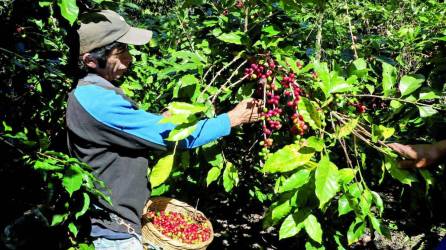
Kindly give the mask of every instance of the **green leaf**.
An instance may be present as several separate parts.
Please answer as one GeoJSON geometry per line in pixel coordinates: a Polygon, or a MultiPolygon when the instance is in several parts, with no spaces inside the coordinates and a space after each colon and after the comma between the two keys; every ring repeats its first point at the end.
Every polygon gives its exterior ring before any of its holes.
{"type": "Polygon", "coordinates": [[[80,245],[79,243],[79,250],[95,250],[94,244],[89,245],[85,243],[81,243],[80,245]]]}
{"type": "Polygon", "coordinates": [[[424,180],[425,180],[426,184],[426,195],[431,185],[433,185],[434,181],[434,177],[432,175],[429,170],[424,169],[420,169],[419,171],[424,180]]]}
{"type": "Polygon", "coordinates": [[[338,181],[339,177],[338,169],[335,164],[331,162],[327,156],[324,156],[319,163],[319,165],[316,170],[315,179],[315,189],[316,195],[320,201],[319,208],[321,208],[329,201],[335,196],[339,189],[338,181]]]}
{"type": "Polygon", "coordinates": [[[314,154],[314,150],[309,149],[305,148],[300,149],[299,145],[294,144],[288,145],[281,149],[276,152],[270,156],[263,167],[262,171],[270,173],[283,172],[287,172],[295,169],[306,164],[308,162],[309,162],[314,154]]]}
{"type": "Polygon", "coordinates": [[[291,237],[298,234],[304,226],[304,223],[303,223],[308,216],[309,214],[309,210],[307,209],[302,209],[292,214],[288,215],[282,223],[279,232],[279,239],[282,239],[291,237]]]}
{"type": "Polygon", "coordinates": [[[328,98],[329,94],[336,93],[352,91],[353,89],[351,85],[347,82],[345,80],[343,77],[338,75],[338,72],[334,71],[329,72],[328,66],[326,62],[322,63],[314,63],[314,68],[319,77],[320,81],[318,83],[319,86],[324,93],[326,98],[328,98]]]}
{"type": "Polygon", "coordinates": [[[4,128],[4,132],[12,132],[12,127],[10,127],[4,120],[2,123],[4,128]]]}
{"type": "Polygon", "coordinates": [[[207,111],[207,107],[203,104],[192,104],[181,102],[173,102],[169,104],[168,107],[169,112],[173,115],[182,114],[189,115],[207,111]]]}
{"type": "Polygon", "coordinates": [[[152,189],[151,194],[152,197],[160,196],[169,191],[170,189],[170,185],[163,183],[165,184],[162,184],[158,186],[157,187],[152,189]]]}
{"type": "Polygon", "coordinates": [[[158,186],[166,181],[170,174],[173,167],[174,159],[174,154],[170,154],[160,159],[157,163],[152,169],[150,175],[150,181],[152,188],[158,186]]]}
{"type": "Polygon", "coordinates": [[[346,195],[343,195],[339,198],[338,203],[338,208],[339,216],[346,214],[353,210],[350,205],[350,204],[346,195]]]}
{"type": "Polygon", "coordinates": [[[371,193],[367,188],[363,193],[360,198],[359,206],[364,217],[368,215],[366,214],[369,214],[372,203],[373,198],[371,193]]]}
{"type": "Polygon", "coordinates": [[[365,226],[366,226],[364,222],[358,218],[350,225],[350,226],[347,233],[348,244],[350,245],[355,242],[359,240],[362,235],[364,234],[365,230],[365,226]]]}
{"type": "Polygon", "coordinates": [[[382,76],[382,84],[383,88],[384,96],[389,96],[395,87],[397,76],[397,72],[396,68],[391,65],[387,63],[383,62],[382,65],[383,69],[382,76]]]}
{"type": "Polygon", "coordinates": [[[183,87],[185,86],[194,85],[198,83],[199,83],[199,81],[194,75],[188,74],[189,75],[185,75],[179,80],[178,84],[183,87]]]}
{"type": "Polygon", "coordinates": [[[401,102],[394,100],[393,99],[390,103],[390,107],[395,110],[398,111],[403,107],[403,104],[401,102]]]}
{"type": "Polygon", "coordinates": [[[281,193],[296,189],[306,184],[309,180],[310,175],[311,171],[307,169],[302,169],[293,174],[284,181],[282,186],[279,187],[279,193],[281,193]]]}
{"type": "Polygon", "coordinates": [[[42,7],[47,7],[51,5],[52,1],[48,1],[47,0],[43,1],[39,1],[39,6],[42,7]]]}
{"type": "Polygon", "coordinates": [[[225,189],[226,192],[228,192],[232,190],[234,186],[237,186],[239,181],[238,172],[238,171],[232,163],[228,162],[223,173],[223,185],[225,189]]]}
{"type": "Polygon", "coordinates": [[[427,100],[436,99],[440,97],[433,91],[428,91],[430,92],[426,92],[420,93],[419,98],[421,100],[427,100]]]}
{"type": "Polygon", "coordinates": [[[90,205],[90,198],[88,194],[87,193],[83,193],[83,205],[80,211],[76,212],[75,217],[77,219],[81,216],[85,214],[88,209],[90,205]]]}
{"type": "Polygon", "coordinates": [[[53,214],[51,226],[55,226],[58,225],[63,222],[68,218],[68,214],[55,214],[54,216],[53,214]]]}
{"type": "Polygon", "coordinates": [[[271,217],[274,223],[275,222],[276,222],[283,218],[289,214],[292,208],[289,200],[287,200],[277,205],[273,206],[271,210],[271,217]]]}
{"type": "Polygon", "coordinates": [[[425,80],[424,76],[422,75],[416,74],[418,75],[406,75],[401,78],[399,85],[399,89],[401,93],[401,96],[406,96],[412,93],[420,87],[425,80]]]}
{"type": "Polygon", "coordinates": [[[196,128],[196,124],[190,125],[192,124],[183,124],[174,128],[174,129],[170,131],[168,138],[165,139],[168,141],[179,141],[184,139],[191,135],[195,130],[196,128]]]}
{"type": "Polygon", "coordinates": [[[217,167],[212,167],[209,171],[207,175],[206,182],[208,187],[212,182],[213,182],[219,178],[221,172],[221,168],[217,167]]]}
{"type": "Polygon", "coordinates": [[[322,229],[317,219],[314,215],[310,214],[305,220],[304,222],[304,226],[307,233],[310,237],[310,238],[319,243],[323,242],[322,241],[322,229]]]}
{"type": "Polygon", "coordinates": [[[316,247],[316,244],[315,246],[313,242],[309,241],[308,240],[305,244],[305,250],[325,250],[325,247],[322,245],[318,244],[316,247]]]}
{"type": "Polygon", "coordinates": [[[390,174],[393,178],[399,181],[404,184],[411,186],[412,182],[417,182],[417,178],[408,170],[406,170],[402,169],[397,166],[397,162],[393,159],[389,157],[386,157],[384,162],[383,163],[385,168],[390,174]]]}
{"type": "Polygon", "coordinates": [[[363,189],[360,183],[356,182],[353,183],[348,186],[348,190],[349,194],[350,194],[355,198],[359,198],[361,194],[363,189]]]}
{"type": "Polygon", "coordinates": [[[43,161],[37,160],[34,164],[34,166],[33,166],[35,170],[42,170],[47,171],[51,170],[52,171],[58,170],[62,170],[66,167],[63,165],[59,165],[54,162],[46,161],[47,160],[43,161]]]}
{"type": "Polygon", "coordinates": [[[367,75],[368,69],[366,60],[362,58],[359,58],[352,62],[351,69],[351,74],[353,74],[361,78],[367,75]]]}
{"type": "Polygon", "coordinates": [[[76,237],[78,233],[78,230],[76,226],[72,221],[70,224],[69,222],[68,228],[71,233],[74,233],[72,234],[76,237]]]}
{"type": "Polygon", "coordinates": [[[239,45],[243,44],[242,41],[242,40],[244,37],[244,33],[240,31],[233,32],[227,33],[221,33],[223,32],[219,29],[214,29],[213,31],[213,35],[218,39],[227,43],[237,44],[239,45]]]}
{"type": "Polygon", "coordinates": [[[346,168],[339,170],[339,181],[343,184],[347,184],[351,182],[355,176],[357,171],[353,169],[349,168],[346,168]]]}
{"type": "Polygon", "coordinates": [[[380,196],[377,192],[371,191],[371,193],[373,197],[373,201],[376,206],[377,207],[380,214],[380,215],[382,214],[384,210],[384,206],[383,201],[380,196]]]}
{"type": "Polygon", "coordinates": [[[377,219],[374,215],[370,213],[368,216],[372,225],[373,229],[377,231],[380,234],[388,237],[389,235],[388,229],[382,225],[381,220],[377,219]]]}
{"type": "Polygon", "coordinates": [[[356,127],[358,123],[358,119],[352,119],[339,129],[339,130],[337,134],[337,138],[340,138],[345,137],[352,133],[352,132],[356,127]]]}
{"type": "Polygon", "coordinates": [[[372,125],[372,141],[377,142],[378,138],[379,139],[385,140],[389,138],[394,134],[395,130],[394,128],[390,127],[386,127],[382,125],[374,125],[376,124],[372,125]]]}
{"type": "Polygon", "coordinates": [[[79,13],[79,9],[76,3],[76,0],[58,0],[58,4],[60,8],[62,16],[67,20],[69,21],[70,25],[73,25],[77,18],[79,13]]]}
{"type": "Polygon", "coordinates": [[[64,187],[71,197],[72,193],[80,189],[81,186],[83,181],[83,176],[82,169],[77,165],[70,165],[66,172],[65,172],[62,183],[64,187]]]}
{"type": "Polygon", "coordinates": [[[272,25],[268,25],[270,26],[265,26],[267,27],[262,28],[262,32],[263,32],[267,33],[269,37],[274,36],[280,34],[280,31],[276,30],[274,26],[272,25]]]}
{"type": "Polygon", "coordinates": [[[306,146],[307,147],[313,148],[315,151],[320,152],[323,150],[324,146],[324,140],[314,136],[310,136],[312,137],[307,138],[305,147],[306,146]]]}
{"type": "Polygon", "coordinates": [[[420,116],[421,117],[425,118],[428,117],[438,114],[438,111],[434,109],[430,106],[417,106],[419,110],[420,116]]]}
{"type": "Polygon", "coordinates": [[[305,97],[301,97],[298,106],[299,113],[303,116],[304,120],[314,129],[316,130],[322,126],[322,122],[321,113],[317,110],[316,106],[317,104],[311,101],[305,97]]]}

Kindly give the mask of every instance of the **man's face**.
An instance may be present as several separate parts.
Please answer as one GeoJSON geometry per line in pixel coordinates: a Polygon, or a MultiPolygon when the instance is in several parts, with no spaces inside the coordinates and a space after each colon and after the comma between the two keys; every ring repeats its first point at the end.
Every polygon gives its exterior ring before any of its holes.
{"type": "Polygon", "coordinates": [[[119,50],[115,48],[111,52],[107,59],[105,68],[96,68],[97,73],[109,81],[113,81],[119,79],[129,68],[132,61],[132,57],[129,52],[127,48],[123,49],[124,50],[119,50]]]}

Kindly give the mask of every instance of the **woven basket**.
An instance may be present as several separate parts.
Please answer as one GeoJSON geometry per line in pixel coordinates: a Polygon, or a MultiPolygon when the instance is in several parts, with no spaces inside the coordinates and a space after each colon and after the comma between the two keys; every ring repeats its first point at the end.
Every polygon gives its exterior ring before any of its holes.
{"type": "Polygon", "coordinates": [[[189,244],[178,241],[170,238],[166,236],[159,232],[151,222],[144,219],[142,221],[142,235],[144,242],[148,242],[161,248],[164,250],[205,250],[212,241],[214,237],[214,234],[211,222],[207,219],[203,213],[195,209],[191,206],[185,203],[172,198],[160,197],[156,197],[149,200],[143,210],[143,214],[146,214],[149,210],[154,211],[176,212],[186,214],[198,214],[203,216],[208,224],[210,229],[211,235],[207,241],[195,244],[189,244]]]}

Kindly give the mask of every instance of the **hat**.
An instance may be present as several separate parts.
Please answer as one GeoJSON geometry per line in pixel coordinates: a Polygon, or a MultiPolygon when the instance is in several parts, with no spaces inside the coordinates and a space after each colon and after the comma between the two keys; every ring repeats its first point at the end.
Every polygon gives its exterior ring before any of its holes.
{"type": "Polygon", "coordinates": [[[146,44],[152,37],[152,31],[133,27],[126,23],[123,17],[111,10],[100,10],[102,11],[86,13],[79,16],[79,19],[81,23],[78,30],[80,46],[80,54],[88,52],[94,49],[102,47],[116,41],[127,44],[138,45],[146,44]]]}

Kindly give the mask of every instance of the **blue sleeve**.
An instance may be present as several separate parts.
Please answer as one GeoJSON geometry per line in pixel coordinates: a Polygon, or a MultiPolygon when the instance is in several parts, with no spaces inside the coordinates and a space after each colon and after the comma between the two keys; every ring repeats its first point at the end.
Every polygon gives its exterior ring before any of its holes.
{"type": "MultiPolygon", "coordinates": [[[[150,113],[134,108],[130,102],[113,90],[107,89],[93,85],[76,87],[74,94],[81,106],[95,119],[104,125],[118,130],[124,134],[129,134],[158,145],[165,146],[172,144],[164,140],[175,126],[170,123],[160,124],[159,122],[163,116],[150,113]]],[[[180,142],[180,146],[186,148],[195,148],[227,135],[230,133],[230,122],[227,114],[223,114],[214,118],[206,119],[199,121],[195,131],[187,138],[180,142]]]]}

